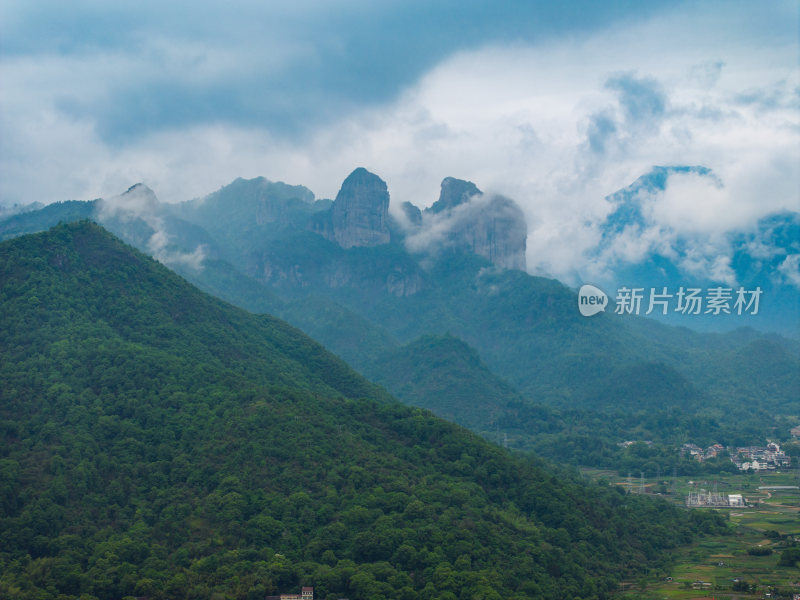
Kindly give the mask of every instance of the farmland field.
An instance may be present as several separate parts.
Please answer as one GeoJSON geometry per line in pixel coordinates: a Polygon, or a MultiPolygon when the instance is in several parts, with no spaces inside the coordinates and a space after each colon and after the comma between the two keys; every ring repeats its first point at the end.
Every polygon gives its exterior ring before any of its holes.
{"type": "Polygon", "coordinates": [[[716,475],[714,480],[683,477],[658,481],[622,478],[610,471],[586,470],[585,474],[595,478],[605,477],[611,484],[621,486],[632,493],[666,491],[661,496],[682,504],[690,490],[701,493],[742,494],[750,505],[746,508],[700,509],[692,510],[717,510],[728,517],[731,528],[730,534],[702,538],[692,545],[678,549],[667,569],[634,582],[626,582],[623,597],[627,599],[665,599],[698,600],[703,598],[728,599],[768,598],[791,599],[793,594],[800,594],[800,567],[779,566],[781,552],[790,545],[800,543],[800,492],[796,489],[774,490],[758,488],[799,485],[797,473],[735,474],[716,475]]]}

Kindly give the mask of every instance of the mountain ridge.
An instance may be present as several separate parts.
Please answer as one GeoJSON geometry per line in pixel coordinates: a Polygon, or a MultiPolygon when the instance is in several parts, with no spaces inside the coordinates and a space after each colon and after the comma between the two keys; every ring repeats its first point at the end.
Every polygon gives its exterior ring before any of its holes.
{"type": "MultiPolygon", "coordinates": [[[[390,242],[381,245],[344,248],[308,228],[319,216],[332,214],[333,202],[315,199],[306,187],[275,184],[263,179],[238,180],[205,198],[174,207],[160,206],[158,215],[141,218],[134,212],[105,222],[130,242],[154,255],[202,288],[250,310],[280,315],[319,339],[363,373],[391,384],[394,394],[421,404],[427,373],[410,383],[397,380],[390,360],[376,371],[376,357],[402,351],[396,359],[408,362],[415,354],[414,342],[426,336],[454,335],[473,349],[494,377],[507,383],[535,412],[541,404],[557,409],[611,410],[622,405],[634,410],[676,407],[698,411],[739,428],[745,416],[755,424],[749,431],[767,430],[775,414],[783,415],[800,392],[800,381],[791,375],[793,365],[800,371],[798,344],[784,339],[773,341],[786,351],[784,369],[775,386],[747,367],[746,351],[730,353],[726,349],[744,348],[753,338],[749,333],[701,334],[631,315],[616,315],[611,311],[586,319],[577,313],[575,291],[561,283],[497,265],[466,244],[454,244],[445,236],[419,254],[408,250],[413,231],[430,218],[452,219],[452,211],[471,211],[489,201],[472,182],[446,178],[440,197],[444,203],[435,210],[419,211],[421,224],[408,229],[389,218],[390,242]],[[637,385],[619,386],[619,375],[627,373],[637,385]],[[165,242],[153,253],[152,240],[165,242]],[[202,227],[210,223],[216,228],[213,235],[202,227]],[[194,224],[184,219],[194,213],[194,224]]],[[[754,361],[769,361],[767,345],[751,345],[754,361]]],[[[671,171],[661,170],[651,188],[664,187],[671,171]]],[[[482,396],[462,415],[481,410],[482,396]]],[[[40,212],[22,216],[39,225],[40,212]]],[[[419,353],[417,369],[431,362],[419,353]]],[[[493,430],[497,423],[483,423],[479,431],[493,430]]],[[[453,387],[450,406],[458,405],[453,387]]],[[[497,422],[510,422],[501,413],[497,422]]],[[[769,226],[779,228],[781,218],[769,226]]],[[[375,183],[379,179],[360,173],[375,183]]]]}
{"type": "Polygon", "coordinates": [[[96,225],[85,221],[0,243],[0,345],[5,359],[0,364],[0,434],[4,439],[0,470],[0,537],[0,592],[24,599],[93,597],[104,600],[140,594],[159,599],[183,595],[257,597],[311,584],[320,598],[412,599],[438,594],[562,598],[565,591],[587,599],[607,599],[616,592],[617,578],[633,565],[657,565],[667,549],[691,540],[700,530],[719,531],[725,524],[715,517],[693,517],[674,507],[562,474],[558,479],[539,462],[522,460],[425,411],[401,406],[297,330],[271,317],[252,315],[204,294],[154,260],[125,245],[96,225]]]}

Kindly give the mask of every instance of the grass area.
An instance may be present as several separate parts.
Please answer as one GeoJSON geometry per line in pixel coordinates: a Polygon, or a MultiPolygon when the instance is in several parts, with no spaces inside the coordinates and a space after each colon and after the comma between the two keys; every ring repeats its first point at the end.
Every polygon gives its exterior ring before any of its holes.
{"type": "Polygon", "coordinates": [[[643,485],[648,494],[662,490],[662,496],[681,504],[691,490],[717,491],[723,494],[743,494],[750,506],[743,508],[715,509],[728,517],[732,533],[724,536],[709,536],[677,551],[667,572],[654,574],[639,581],[626,583],[623,597],[629,600],[679,599],[694,600],[708,598],[731,600],[756,598],[791,599],[793,594],[800,594],[800,568],[778,566],[781,551],[795,540],[800,541],[800,492],[796,490],[758,490],[759,487],[798,485],[797,473],[729,474],[715,476],[715,480],[684,477],[674,480],[629,480],[611,471],[586,470],[585,474],[594,478],[604,478],[614,485],[630,488],[632,493],[638,493],[643,485]],[[759,546],[772,551],[762,556],[748,553],[759,546]],[[748,592],[737,588],[745,588],[743,582],[753,586],[748,592]]]}

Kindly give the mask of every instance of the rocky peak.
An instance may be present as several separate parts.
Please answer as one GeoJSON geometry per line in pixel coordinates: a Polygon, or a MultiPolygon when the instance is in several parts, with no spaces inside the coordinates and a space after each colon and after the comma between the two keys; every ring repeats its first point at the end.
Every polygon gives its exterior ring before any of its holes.
{"type": "Polygon", "coordinates": [[[404,215],[410,225],[414,227],[420,227],[422,224],[422,213],[419,208],[410,202],[406,201],[401,206],[404,215]]]}
{"type": "Polygon", "coordinates": [[[447,177],[442,181],[439,199],[427,210],[433,213],[439,213],[465,203],[472,197],[482,195],[482,193],[473,182],[447,177]]]}
{"type": "Polygon", "coordinates": [[[121,194],[102,201],[98,204],[101,219],[114,217],[121,218],[131,218],[142,214],[153,215],[157,213],[160,209],[160,204],[154,192],[147,186],[141,183],[137,183],[129,188],[121,194]]]}
{"type": "Polygon", "coordinates": [[[527,226],[524,213],[514,201],[501,195],[484,195],[473,182],[448,177],[443,180],[439,199],[429,208],[424,211],[421,226],[411,233],[408,243],[411,249],[432,251],[437,246],[459,247],[489,259],[492,263],[503,268],[526,270],[526,255],[527,226]]]}
{"type": "Polygon", "coordinates": [[[526,256],[527,226],[524,213],[514,201],[503,196],[495,195],[476,214],[474,219],[462,230],[462,234],[475,253],[487,258],[497,265],[504,268],[526,270],[526,256]]]}
{"type": "Polygon", "coordinates": [[[375,246],[385,244],[391,240],[388,225],[388,217],[389,195],[386,183],[377,176],[361,167],[354,170],[344,181],[331,209],[331,221],[332,231],[329,235],[343,248],[358,246],[375,246]]]}

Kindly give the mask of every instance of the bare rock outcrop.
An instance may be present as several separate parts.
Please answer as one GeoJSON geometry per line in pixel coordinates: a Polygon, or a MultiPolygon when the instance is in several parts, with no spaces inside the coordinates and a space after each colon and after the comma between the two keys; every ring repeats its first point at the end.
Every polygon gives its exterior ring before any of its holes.
{"type": "Polygon", "coordinates": [[[332,230],[327,234],[343,248],[375,246],[389,243],[390,239],[388,220],[389,195],[387,185],[382,179],[363,168],[356,168],[343,182],[331,209],[331,222],[332,230]]]}

